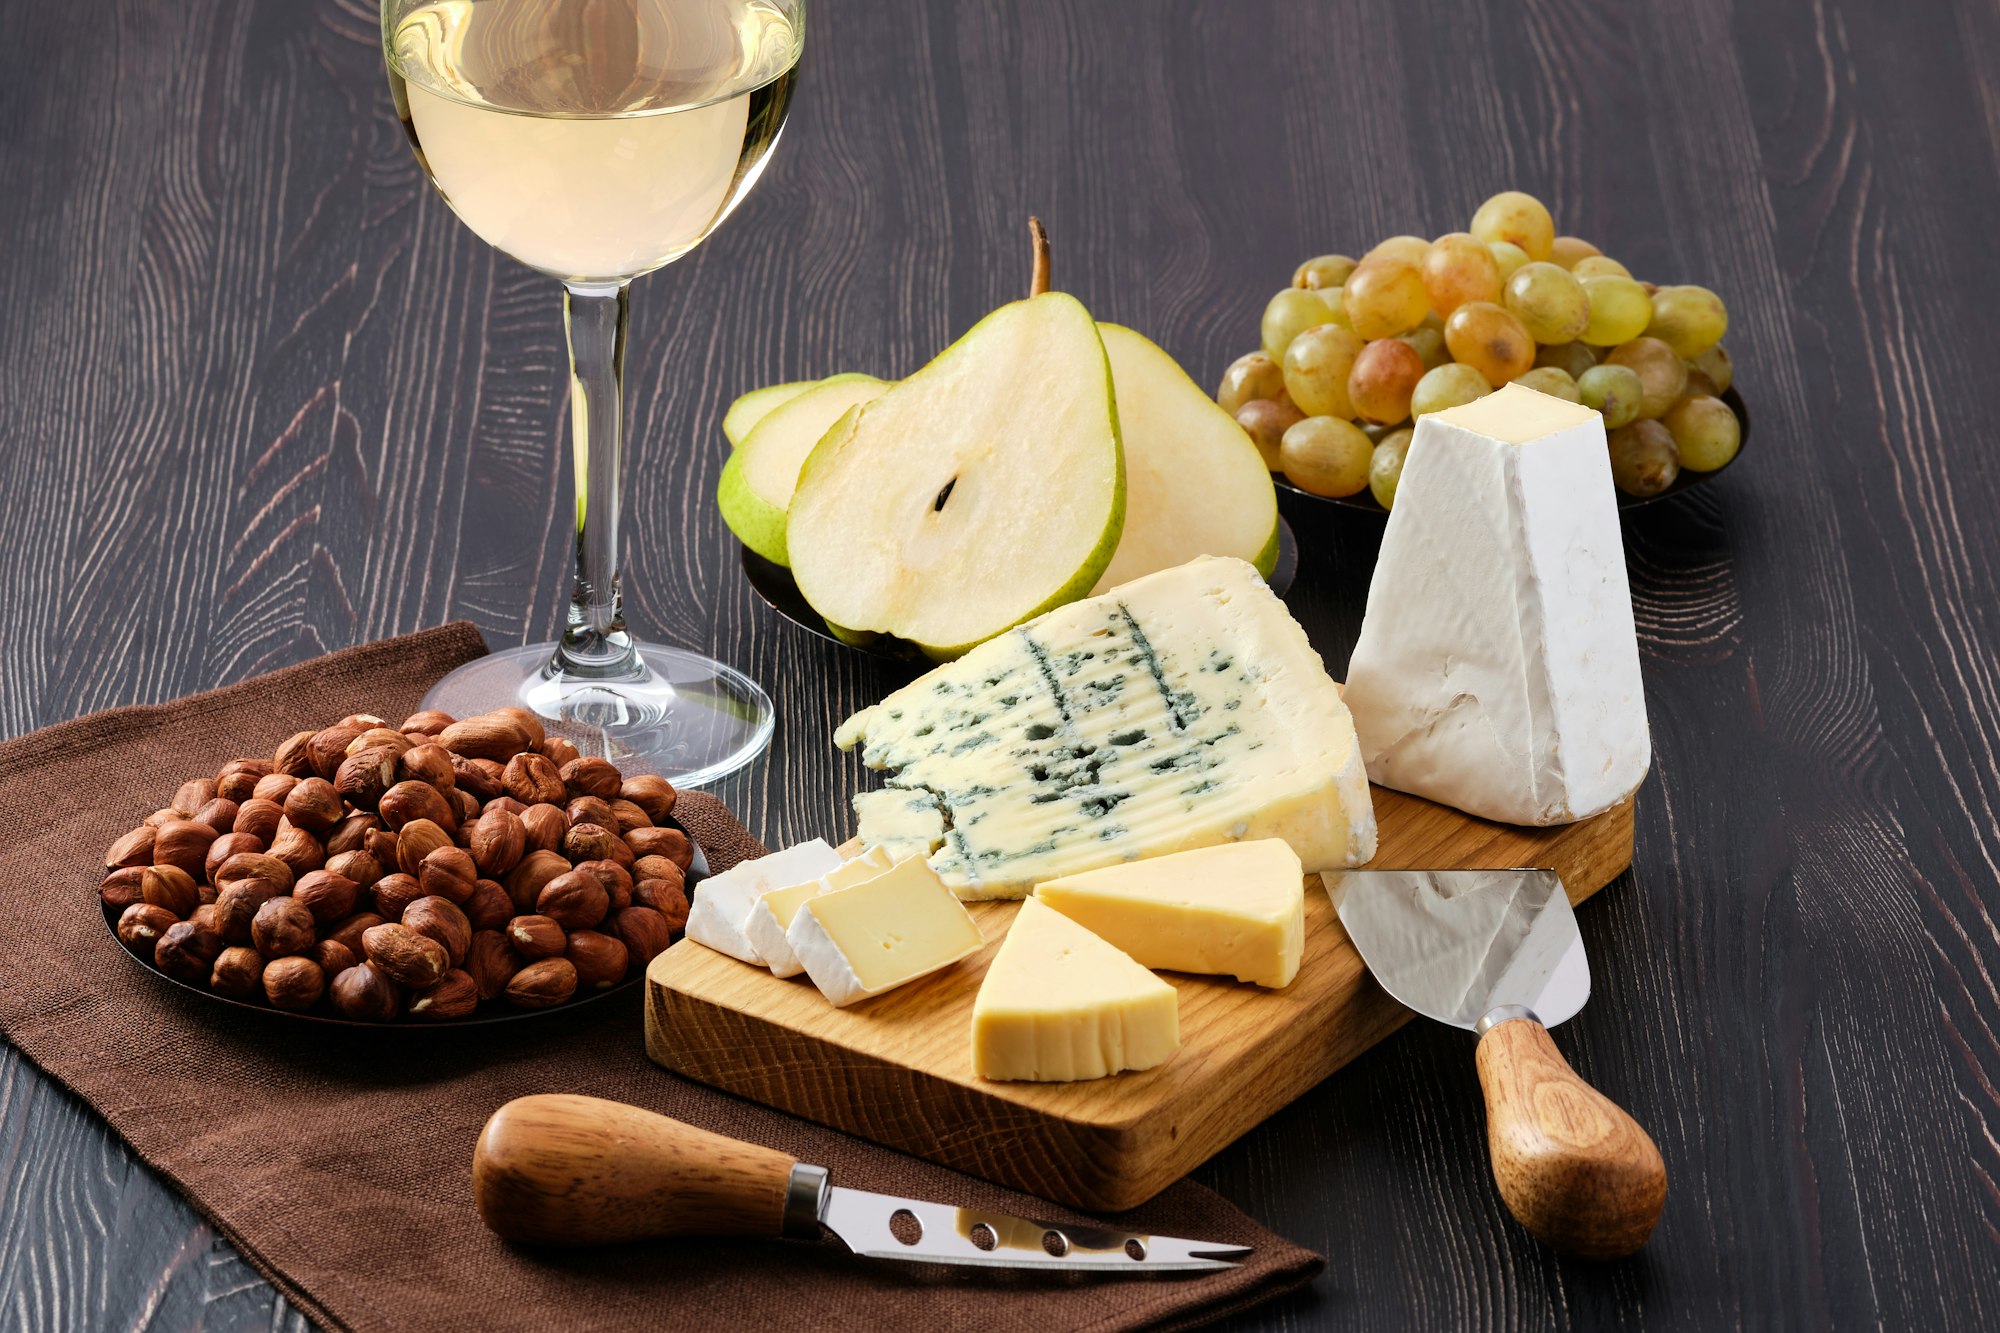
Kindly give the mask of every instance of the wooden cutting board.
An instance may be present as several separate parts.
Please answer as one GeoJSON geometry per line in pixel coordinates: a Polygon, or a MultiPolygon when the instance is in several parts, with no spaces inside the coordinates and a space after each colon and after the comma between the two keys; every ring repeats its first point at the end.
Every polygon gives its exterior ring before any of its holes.
{"type": "MultiPolygon", "coordinates": [[[[1180,996],[1181,1049],[1156,1069],[1071,1084],[995,1082],[975,1077],[969,1061],[970,1012],[983,973],[1019,906],[1015,902],[970,904],[988,942],[981,953],[954,968],[845,1010],[828,1005],[804,976],[786,980],[685,939],[654,959],[646,978],[646,1043],[652,1060],[701,1082],[1043,1197],[1099,1212],[1126,1209],[1151,1197],[1413,1017],[1370,981],[1316,875],[1307,879],[1305,949],[1299,977],[1281,992],[1218,978],[1164,973],[1180,996]]],[[[1600,890],[1630,865],[1633,842],[1632,803],[1578,824],[1538,831],[1488,823],[1410,796],[1375,788],[1379,866],[1439,868],[1555,867],[1575,903],[1600,890]]]]}

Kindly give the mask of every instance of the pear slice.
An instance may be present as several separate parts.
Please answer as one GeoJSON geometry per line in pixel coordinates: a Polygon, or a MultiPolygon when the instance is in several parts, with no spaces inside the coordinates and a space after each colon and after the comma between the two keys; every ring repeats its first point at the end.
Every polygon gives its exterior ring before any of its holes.
{"type": "Polygon", "coordinates": [[[1268,578],[1277,560],[1279,531],[1276,493],[1263,459],[1244,430],[1158,346],[1130,329],[1107,322],[1098,326],[1111,367],[1119,411],[1126,473],[1126,518],[1119,546],[1093,593],[1207,555],[1240,557],[1268,578]]]}
{"type": "Polygon", "coordinates": [[[740,445],[760,421],[777,407],[822,384],[855,379],[870,379],[874,377],[851,372],[839,374],[822,380],[805,380],[772,385],[750,391],[733,401],[725,413],[722,423],[722,430],[732,448],[740,445]]]}
{"type": "Polygon", "coordinates": [[[1082,597],[1095,585],[1116,550],[1126,511],[1123,457],[1109,362],[1095,323],[1073,296],[1051,292],[999,307],[917,373],[843,419],[811,452],[792,500],[786,536],[793,574],[804,597],[829,622],[850,634],[880,633],[907,639],[934,658],[947,659],[1052,607],[1082,597]]]}
{"type": "Polygon", "coordinates": [[[853,407],[883,395],[890,385],[866,375],[841,375],[814,386],[768,413],[730,456],[719,479],[717,502],[724,520],[745,546],[779,565],[789,564],[786,536],[786,515],[802,464],[822,437],[853,407]]]}

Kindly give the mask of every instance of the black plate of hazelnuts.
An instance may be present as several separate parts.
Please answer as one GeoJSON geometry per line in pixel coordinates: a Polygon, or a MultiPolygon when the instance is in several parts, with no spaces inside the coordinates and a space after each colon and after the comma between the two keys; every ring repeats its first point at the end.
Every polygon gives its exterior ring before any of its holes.
{"type": "Polygon", "coordinates": [[[397,724],[363,713],[288,737],[269,759],[233,759],[212,777],[194,778],[107,850],[100,899],[106,925],[125,951],[155,975],[214,1001],[316,1023],[352,1027],[457,1027],[519,1021],[599,1001],[638,983],[648,962],[682,933],[693,887],[709,873],[705,856],[672,813],[677,793],[657,775],[625,776],[606,759],[584,756],[525,709],[503,709],[469,719],[422,711],[397,724]]]}

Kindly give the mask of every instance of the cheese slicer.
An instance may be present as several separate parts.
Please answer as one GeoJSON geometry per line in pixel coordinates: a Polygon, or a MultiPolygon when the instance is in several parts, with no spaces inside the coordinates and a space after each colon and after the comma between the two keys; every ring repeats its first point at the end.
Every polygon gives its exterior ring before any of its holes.
{"type": "Polygon", "coordinates": [[[1590,997],[1590,970],[1568,896],[1553,869],[1375,870],[1329,873],[1323,876],[1343,926],[1372,975],[1392,998],[1422,1015],[1478,1033],[1477,1067],[1486,1102],[1489,1153],[1499,1194],[1515,1217],[1535,1236],[1555,1249],[1587,1258],[1618,1258],[1640,1249],[1658,1221],[1666,1190],[1665,1168],[1655,1143],[1629,1115],[1574,1073],[1546,1030],[1575,1015],[1590,997]]]}
{"type": "Polygon", "coordinates": [[[1252,1250],[1137,1232],[1034,1221],[983,1209],[968,1209],[830,1185],[828,1172],[776,1150],[722,1136],[644,1109],[592,1097],[548,1093],[507,1102],[488,1120],[475,1147],[472,1185],[483,1222],[505,1239],[523,1244],[577,1246],[687,1235],[817,1239],[824,1226],[860,1256],[936,1263],[1119,1275],[1195,1274],[1235,1268],[1252,1250]]]}

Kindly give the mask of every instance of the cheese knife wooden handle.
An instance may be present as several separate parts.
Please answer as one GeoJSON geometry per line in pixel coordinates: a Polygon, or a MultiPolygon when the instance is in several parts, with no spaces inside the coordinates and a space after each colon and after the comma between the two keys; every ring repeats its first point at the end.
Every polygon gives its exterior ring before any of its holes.
{"type": "Polygon", "coordinates": [[[1665,1167],[1654,1141],[1631,1116],[1583,1080],[1564,1059],[1541,1022],[1531,1017],[1509,1017],[1486,1028],[1477,1046],[1477,1067],[1486,1102],[1489,1151],[1498,1191],[1514,1216],[1538,1239],[1562,1252],[1593,1259],[1621,1258],[1639,1250],[1655,1227],[1665,1202],[1665,1167]]]}
{"type": "Polygon", "coordinates": [[[483,1221],[503,1238],[527,1244],[577,1246],[687,1234],[774,1237],[786,1232],[788,1197],[799,1162],[784,1153],[719,1135],[640,1108],[592,1097],[554,1094],[522,1097],[504,1105],[486,1122],[473,1153],[474,1198],[483,1221]]]}

